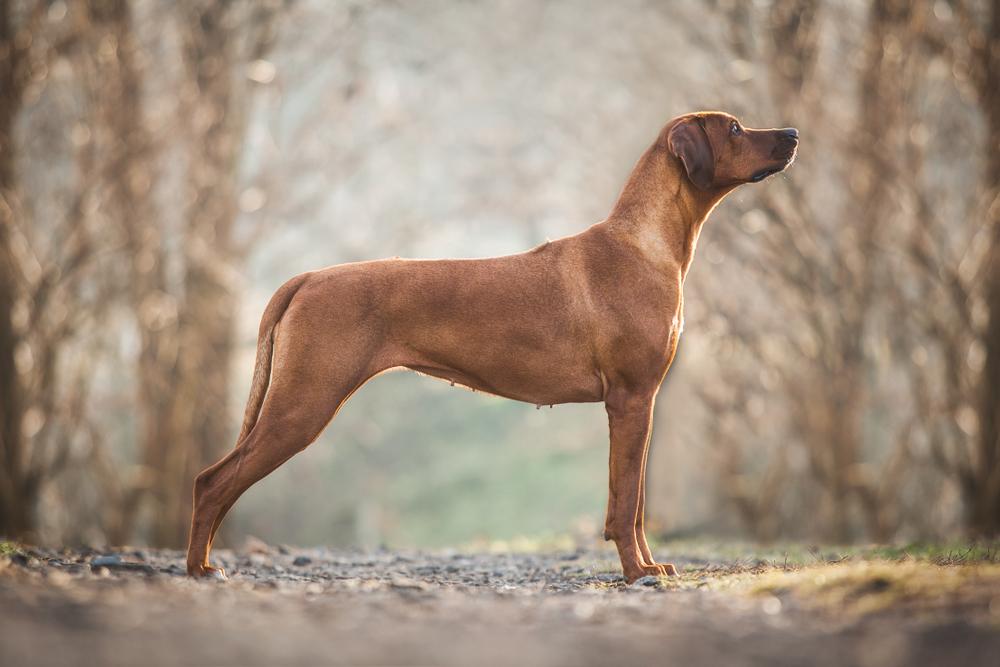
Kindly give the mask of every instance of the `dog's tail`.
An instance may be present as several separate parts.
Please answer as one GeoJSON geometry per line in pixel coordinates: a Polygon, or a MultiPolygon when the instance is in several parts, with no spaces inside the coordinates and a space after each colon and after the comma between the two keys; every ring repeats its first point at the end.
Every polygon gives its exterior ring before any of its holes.
{"type": "Polygon", "coordinates": [[[268,303],[261,320],[258,337],[255,364],[251,387],[240,434],[237,440],[237,445],[244,440],[256,424],[270,381],[275,328],[282,318],[292,299],[307,279],[309,274],[300,274],[285,283],[277,290],[268,303]]]}

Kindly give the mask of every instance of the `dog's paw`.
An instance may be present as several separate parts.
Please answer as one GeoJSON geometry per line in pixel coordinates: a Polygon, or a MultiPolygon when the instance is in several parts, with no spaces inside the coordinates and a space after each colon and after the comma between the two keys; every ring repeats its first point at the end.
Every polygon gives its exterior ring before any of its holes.
{"type": "Polygon", "coordinates": [[[219,581],[227,581],[228,577],[223,569],[209,566],[188,567],[188,573],[191,577],[198,578],[209,579],[219,581]]]}
{"type": "Polygon", "coordinates": [[[649,576],[653,577],[672,576],[677,575],[677,569],[671,564],[655,564],[651,565],[641,565],[639,569],[625,573],[625,577],[628,583],[632,583],[639,579],[649,576]]]}
{"type": "Polygon", "coordinates": [[[676,568],[673,564],[654,564],[654,566],[659,568],[661,572],[661,576],[675,576],[679,573],[676,568]]]}

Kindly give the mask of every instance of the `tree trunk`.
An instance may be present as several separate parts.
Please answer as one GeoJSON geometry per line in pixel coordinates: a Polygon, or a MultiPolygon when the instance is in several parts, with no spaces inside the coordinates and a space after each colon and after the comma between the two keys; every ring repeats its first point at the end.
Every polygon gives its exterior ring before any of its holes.
{"type": "Polygon", "coordinates": [[[21,538],[33,529],[32,510],[35,500],[29,497],[24,486],[24,439],[22,434],[23,392],[15,361],[19,337],[11,317],[18,295],[16,263],[11,244],[16,190],[13,127],[21,105],[20,49],[14,43],[15,28],[12,24],[10,4],[0,2],[0,44],[6,47],[0,54],[0,161],[0,537],[21,538]]]}
{"type": "Polygon", "coordinates": [[[981,105],[987,116],[987,158],[985,184],[988,193],[987,228],[991,228],[991,247],[986,260],[985,297],[989,318],[983,340],[985,348],[985,362],[981,381],[978,412],[979,422],[979,455],[975,496],[972,500],[971,527],[975,534],[993,536],[1000,534],[1000,207],[997,200],[1000,195],[1000,88],[997,84],[1000,71],[1000,7],[993,2],[991,20],[984,47],[980,89],[981,105]]]}
{"type": "MultiPolygon", "coordinates": [[[[170,510],[169,469],[171,451],[178,440],[174,415],[177,345],[176,299],[169,294],[166,276],[166,253],[160,219],[154,205],[152,187],[155,180],[155,151],[151,134],[144,121],[140,60],[130,4],[127,0],[91,0],[88,9],[96,30],[95,42],[108,38],[116,45],[116,57],[101,61],[94,86],[99,89],[99,117],[107,133],[108,207],[123,232],[129,265],[129,302],[135,316],[139,335],[139,350],[136,365],[139,456],[141,474],[125,484],[118,517],[107,528],[111,543],[123,543],[133,539],[139,515],[148,513],[157,525],[170,510]]],[[[177,540],[158,544],[178,546],[177,540]]]]}
{"type": "Polygon", "coordinates": [[[231,2],[186,2],[177,4],[184,66],[181,105],[186,135],[188,205],[181,237],[179,262],[185,273],[178,294],[171,295],[165,271],[168,250],[150,191],[155,161],[150,134],[143,121],[142,78],[129,6],[125,0],[94,0],[112,27],[119,50],[113,78],[115,87],[108,95],[108,122],[120,140],[113,188],[118,216],[125,231],[131,259],[131,300],[141,336],[138,370],[142,477],[133,485],[135,501],[126,499],[119,539],[129,540],[140,515],[149,524],[148,541],[155,546],[178,547],[186,542],[191,510],[191,492],[194,476],[233,443],[228,407],[230,369],[234,350],[236,300],[232,276],[239,257],[232,234],[236,215],[238,165],[244,127],[236,34],[247,27],[236,20],[241,7],[231,2]]]}
{"type": "Polygon", "coordinates": [[[185,441],[173,443],[171,487],[164,492],[173,498],[157,529],[157,541],[166,544],[186,539],[191,509],[191,488],[195,475],[214,461],[233,443],[235,429],[229,413],[230,377],[235,344],[235,322],[238,303],[235,281],[242,256],[234,238],[238,193],[238,172],[246,126],[247,83],[240,69],[248,58],[261,58],[273,43],[276,18],[274,6],[260,5],[251,9],[229,2],[195,1],[185,5],[182,21],[186,116],[192,119],[188,141],[188,186],[190,193],[184,237],[184,298],[179,317],[180,332],[175,414],[185,441]]]}
{"type": "Polygon", "coordinates": [[[11,196],[13,191],[11,155],[7,149],[10,127],[3,117],[7,112],[8,100],[4,99],[0,101],[0,537],[19,538],[31,531],[33,527],[31,507],[35,501],[24,492],[24,440],[22,435],[23,391],[15,362],[15,355],[19,340],[11,315],[17,296],[14,259],[10,245],[10,227],[12,223],[11,196]]]}
{"type": "Polygon", "coordinates": [[[875,0],[870,7],[865,61],[861,76],[860,109],[856,134],[860,143],[852,148],[859,154],[860,178],[856,187],[857,214],[856,239],[857,266],[853,269],[845,267],[841,274],[847,298],[840,304],[842,315],[836,336],[841,368],[831,384],[835,392],[834,404],[839,414],[834,416],[836,442],[834,485],[837,502],[842,504],[835,514],[834,535],[841,542],[851,540],[850,509],[857,506],[863,513],[870,539],[877,539],[884,530],[879,517],[870,513],[878,505],[865,502],[866,496],[878,493],[879,480],[861,478],[864,439],[863,424],[869,392],[865,371],[867,364],[864,342],[870,328],[871,315],[885,278],[876,272],[879,265],[879,237],[893,206],[891,195],[894,175],[886,156],[898,155],[899,131],[905,100],[902,78],[903,57],[886,46],[894,39],[899,39],[910,19],[910,4],[902,0],[875,0]]]}
{"type": "Polygon", "coordinates": [[[185,64],[185,115],[192,119],[188,141],[188,185],[191,203],[186,212],[183,246],[185,271],[178,325],[178,355],[173,420],[179,431],[175,442],[171,444],[160,491],[165,503],[154,524],[153,542],[165,545],[181,544],[186,540],[191,510],[191,490],[194,477],[232,444],[233,431],[229,418],[229,379],[234,348],[236,300],[231,278],[237,258],[233,246],[233,226],[236,216],[236,178],[242,130],[234,85],[236,61],[232,9],[230,3],[208,3],[195,6],[183,18],[183,52],[185,64]]]}

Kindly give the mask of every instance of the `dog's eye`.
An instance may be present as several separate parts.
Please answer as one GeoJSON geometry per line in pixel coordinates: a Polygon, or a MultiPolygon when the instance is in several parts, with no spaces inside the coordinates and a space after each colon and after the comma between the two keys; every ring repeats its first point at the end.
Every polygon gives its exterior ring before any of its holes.
{"type": "Polygon", "coordinates": [[[732,136],[735,136],[742,134],[742,129],[739,124],[735,121],[731,122],[730,132],[732,136]]]}

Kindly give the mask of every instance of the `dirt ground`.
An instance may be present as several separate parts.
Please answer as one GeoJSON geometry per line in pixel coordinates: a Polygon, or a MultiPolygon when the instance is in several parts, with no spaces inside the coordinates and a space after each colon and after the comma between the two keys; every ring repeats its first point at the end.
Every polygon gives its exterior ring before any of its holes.
{"type": "Polygon", "coordinates": [[[215,560],[231,573],[229,582],[197,581],[184,577],[182,552],[8,549],[0,559],[0,665],[633,665],[1000,665],[1000,566],[996,562],[914,559],[906,555],[891,559],[831,554],[801,558],[688,554],[667,545],[657,556],[678,565],[682,575],[668,580],[646,579],[629,586],[619,576],[614,551],[598,549],[540,553],[390,552],[368,553],[319,549],[302,550],[251,543],[240,552],[218,551],[215,560]]]}

